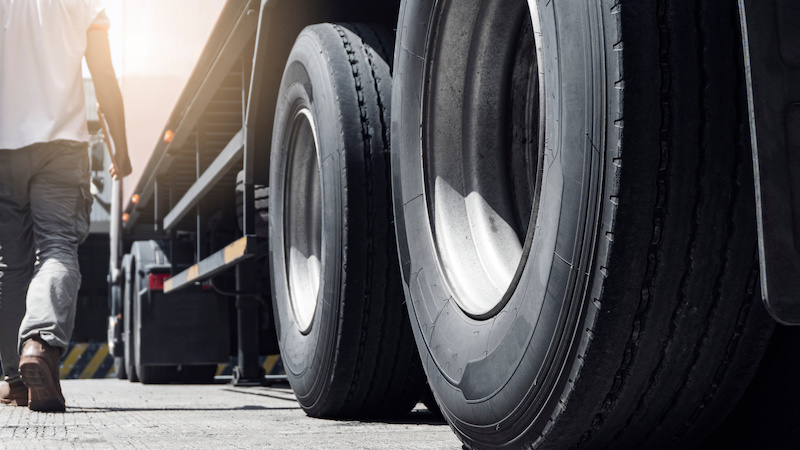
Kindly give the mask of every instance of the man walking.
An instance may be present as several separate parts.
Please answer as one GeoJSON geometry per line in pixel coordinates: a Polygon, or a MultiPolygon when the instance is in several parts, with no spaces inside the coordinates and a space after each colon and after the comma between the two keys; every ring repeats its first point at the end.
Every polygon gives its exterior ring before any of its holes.
{"type": "Polygon", "coordinates": [[[125,177],[131,170],[127,150],[122,99],[111,62],[107,31],[109,25],[101,0],[0,0],[0,133],[0,357],[6,378],[0,385],[0,403],[27,407],[39,411],[64,411],[66,406],[59,382],[58,360],[68,345],[73,329],[77,295],[81,280],[77,254],[78,245],[87,237],[92,199],[89,188],[88,140],[81,63],[84,56],[93,78],[97,98],[107,118],[116,150],[116,166],[109,171],[116,177],[125,177]]]}

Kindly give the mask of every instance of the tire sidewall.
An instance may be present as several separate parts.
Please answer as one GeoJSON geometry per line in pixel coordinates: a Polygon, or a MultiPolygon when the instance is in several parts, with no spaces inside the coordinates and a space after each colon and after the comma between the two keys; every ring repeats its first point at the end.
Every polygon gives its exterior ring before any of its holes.
{"type": "MultiPolygon", "coordinates": [[[[405,0],[401,9],[395,58],[392,136],[398,150],[391,154],[398,246],[409,313],[423,364],[432,389],[447,419],[461,438],[479,445],[506,443],[537,437],[554,414],[576,360],[577,348],[593,316],[587,314],[585,290],[592,244],[597,223],[597,202],[601,188],[603,159],[592,142],[602,142],[605,131],[604,98],[596,83],[605,79],[604,67],[583,56],[590,53],[602,59],[603,47],[582,34],[565,32],[591,3],[538,2],[539,14],[534,20],[546,36],[559,36],[559,42],[546,38],[537,43],[545,88],[545,143],[540,207],[535,229],[521,276],[505,306],[489,320],[475,320],[466,315],[453,300],[455,293],[449,288],[436,252],[427,210],[422,160],[424,89],[428,40],[437,2],[430,0],[405,0]],[[555,21],[555,15],[567,16],[576,13],[570,20],[555,21]]],[[[586,34],[593,24],[586,24],[586,34]]]]}
{"type": "MultiPolygon", "coordinates": [[[[141,344],[143,327],[142,322],[143,315],[150,310],[150,293],[147,276],[145,271],[150,264],[170,264],[159,241],[139,241],[134,243],[131,248],[132,260],[131,278],[132,286],[130,311],[131,339],[132,344],[129,348],[131,354],[130,359],[126,358],[135,373],[134,379],[146,383],[151,382],[144,373],[148,366],[144,365],[141,360],[142,348],[141,344]],[[143,290],[147,291],[142,295],[143,290]]],[[[131,373],[129,368],[129,378],[131,373]]]]}
{"type": "Polygon", "coordinates": [[[146,285],[146,277],[143,273],[147,264],[151,264],[155,262],[148,248],[150,242],[145,241],[143,242],[136,242],[132,247],[132,252],[134,261],[132,273],[133,278],[132,283],[133,288],[131,299],[131,336],[132,340],[131,353],[131,362],[134,366],[137,377],[142,382],[146,382],[143,373],[143,366],[141,360],[141,335],[142,331],[141,322],[143,303],[141,292],[146,285]]]}
{"type": "Polygon", "coordinates": [[[133,317],[135,304],[133,300],[137,287],[135,278],[136,274],[136,263],[134,258],[130,257],[128,263],[124,266],[125,276],[125,282],[123,294],[123,318],[124,362],[127,374],[130,381],[138,381],[135,365],[134,330],[134,322],[133,317]]]}

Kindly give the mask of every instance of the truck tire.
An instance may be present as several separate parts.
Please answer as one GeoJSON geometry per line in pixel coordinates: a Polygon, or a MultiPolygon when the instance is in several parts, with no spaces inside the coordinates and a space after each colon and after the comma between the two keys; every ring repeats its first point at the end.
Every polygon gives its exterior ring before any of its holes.
{"type": "Polygon", "coordinates": [[[123,259],[124,282],[123,287],[123,334],[124,350],[123,363],[127,377],[130,382],[138,382],[139,380],[136,372],[134,355],[135,355],[133,334],[134,326],[133,328],[134,294],[137,289],[134,284],[136,282],[135,273],[135,262],[132,257],[128,254],[123,259]]]}
{"type": "Polygon", "coordinates": [[[286,65],[278,97],[271,156],[269,220],[271,276],[278,339],[287,377],[300,404],[310,416],[336,418],[362,418],[395,416],[409,412],[420,397],[424,381],[403,301],[392,221],[391,190],[389,174],[389,136],[391,84],[390,55],[393,36],[387,28],[356,24],[321,24],[308,27],[297,38],[286,65]]]}
{"type": "Polygon", "coordinates": [[[420,400],[420,403],[424,404],[431,414],[439,418],[443,418],[441,411],[430,388],[427,385],[420,400]]]}
{"type": "Polygon", "coordinates": [[[115,373],[115,377],[122,380],[128,378],[127,371],[125,365],[125,361],[124,357],[114,357],[114,365],[113,365],[115,373]]]}
{"type": "Polygon", "coordinates": [[[147,365],[137,365],[137,371],[141,384],[165,384],[177,382],[179,378],[179,374],[177,366],[147,365]]]}
{"type": "Polygon", "coordinates": [[[424,369],[445,418],[467,448],[690,448],[715,428],[736,403],[756,370],[773,326],[759,299],[752,173],[736,2],[580,0],[573,1],[403,0],[399,18],[392,117],[392,169],[398,246],[408,309],[424,369]]]}
{"type": "Polygon", "coordinates": [[[800,361],[796,356],[800,343],[800,327],[777,325],[757,372],[738,404],[725,420],[703,444],[697,447],[698,450],[733,449],[790,449],[797,448],[800,437],[800,412],[797,407],[797,402],[800,397],[800,386],[797,382],[800,377],[800,361]]]}
{"type": "Polygon", "coordinates": [[[148,283],[144,270],[148,265],[155,264],[164,265],[169,264],[169,260],[156,241],[138,241],[133,244],[131,250],[133,257],[134,294],[132,298],[133,302],[132,309],[132,349],[133,361],[137,378],[142,384],[162,384],[176,381],[178,377],[178,366],[145,365],[140,362],[141,322],[140,316],[142,308],[143,296],[147,295],[148,283]]]}
{"type": "Polygon", "coordinates": [[[208,384],[213,383],[218,367],[217,365],[211,364],[204,364],[202,365],[183,365],[179,367],[178,375],[180,383],[185,384],[208,384]]]}
{"type": "Polygon", "coordinates": [[[110,309],[110,313],[113,320],[109,322],[109,328],[108,332],[110,344],[114,342],[114,374],[117,379],[127,379],[128,377],[125,362],[124,353],[125,349],[124,342],[124,322],[118,323],[119,318],[124,318],[124,310],[125,292],[127,281],[127,276],[130,264],[130,255],[125,255],[122,259],[120,270],[120,279],[118,283],[112,287],[112,303],[110,309]],[[122,348],[120,351],[120,344],[122,348]]]}

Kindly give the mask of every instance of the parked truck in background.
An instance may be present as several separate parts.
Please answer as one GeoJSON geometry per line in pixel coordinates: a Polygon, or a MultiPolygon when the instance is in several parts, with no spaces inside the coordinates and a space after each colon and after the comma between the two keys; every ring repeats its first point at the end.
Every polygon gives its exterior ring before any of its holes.
{"type": "Polygon", "coordinates": [[[212,377],[214,364],[238,355],[234,384],[259,384],[264,378],[257,357],[279,348],[287,378],[303,410],[315,417],[368,419],[404,415],[430,390],[446,420],[467,448],[688,448],[694,446],[791,446],[800,436],[797,347],[800,303],[793,281],[800,273],[800,177],[795,173],[800,149],[798,0],[686,1],[546,0],[228,0],[221,8],[212,32],[146,162],[124,199],[122,233],[112,243],[112,307],[109,335],[115,357],[129,379],[145,382],[196,381],[212,377]]]}

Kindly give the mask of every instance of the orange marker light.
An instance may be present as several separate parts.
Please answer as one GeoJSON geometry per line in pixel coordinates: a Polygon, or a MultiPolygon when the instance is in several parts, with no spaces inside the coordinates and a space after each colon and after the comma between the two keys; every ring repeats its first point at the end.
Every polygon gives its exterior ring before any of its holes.
{"type": "Polygon", "coordinates": [[[140,200],[140,196],[138,194],[134,194],[131,198],[131,202],[134,204],[138,204],[139,200],[140,200]]]}
{"type": "Polygon", "coordinates": [[[174,136],[174,132],[171,130],[167,130],[164,135],[164,142],[169,143],[171,142],[174,136]]]}
{"type": "Polygon", "coordinates": [[[130,217],[129,213],[124,213],[122,217],[123,222],[129,222],[127,221],[131,218],[130,217]]]}

